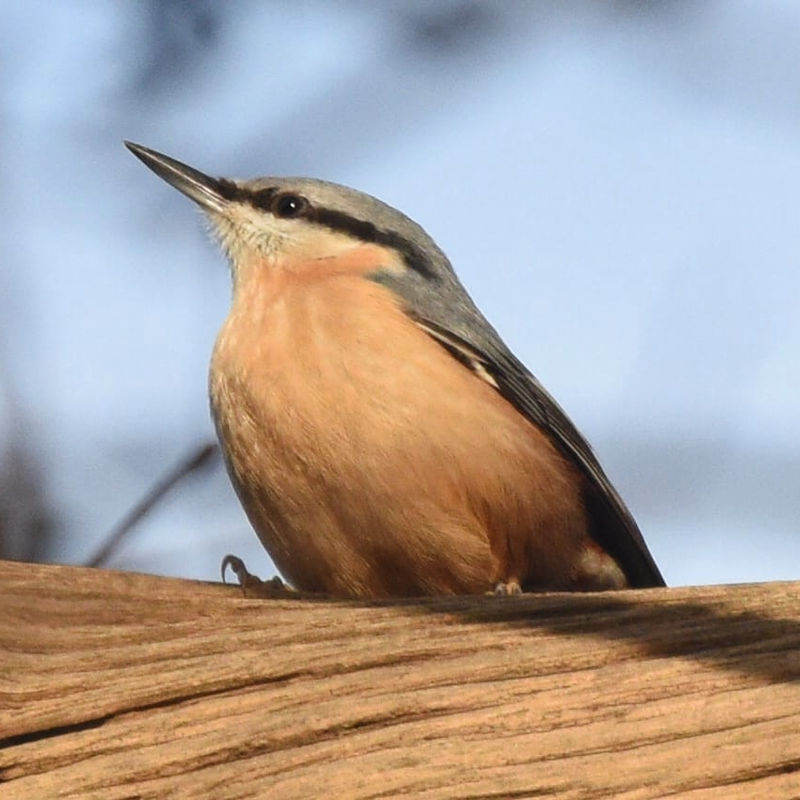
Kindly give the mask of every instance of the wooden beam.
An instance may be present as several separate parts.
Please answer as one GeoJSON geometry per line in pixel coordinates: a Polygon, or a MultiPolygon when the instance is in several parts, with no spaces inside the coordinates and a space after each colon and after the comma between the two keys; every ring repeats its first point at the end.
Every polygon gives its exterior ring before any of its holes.
{"type": "Polygon", "coordinates": [[[800,583],[702,587],[583,595],[551,594],[498,598],[462,598],[383,603],[244,599],[237,587],[91,569],[0,562],[0,798],[260,797],[290,798],[643,798],[677,794],[695,799],[800,797],[800,583]]]}

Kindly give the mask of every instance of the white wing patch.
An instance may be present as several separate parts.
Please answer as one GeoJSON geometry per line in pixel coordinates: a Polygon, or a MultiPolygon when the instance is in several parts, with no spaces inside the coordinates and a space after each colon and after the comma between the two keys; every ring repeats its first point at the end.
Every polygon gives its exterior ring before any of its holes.
{"type": "Polygon", "coordinates": [[[459,361],[471,370],[475,375],[499,391],[499,385],[493,376],[488,370],[485,362],[480,355],[466,345],[463,341],[443,330],[432,327],[423,322],[415,320],[416,325],[441,344],[459,361]]]}

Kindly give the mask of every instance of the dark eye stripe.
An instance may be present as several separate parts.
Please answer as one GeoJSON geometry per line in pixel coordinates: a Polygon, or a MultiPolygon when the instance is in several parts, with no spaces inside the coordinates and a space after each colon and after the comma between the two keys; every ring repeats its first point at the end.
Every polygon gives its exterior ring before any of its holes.
{"type": "Polygon", "coordinates": [[[275,187],[269,187],[255,192],[251,192],[246,199],[255,207],[262,210],[270,211],[273,202],[275,197],[278,193],[278,189],[275,187]]]}
{"type": "MultiPolygon", "coordinates": [[[[407,267],[429,280],[435,280],[437,276],[430,266],[424,252],[412,242],[395,232],[378,228],[370,222],[358,219],[340,211],[315,206],[306,200],[307,205],[302,213],[302,217],[331,230],[345,233],[367,243],[374,243],[394,249],[399,253],[407,267]]],[[[222,196],[231,201],[246,202],[261,210],[274,213],[273,203],[281,191],[276,187],[269,187],[255,191],[243,188],[225,179],[219,181],[219,191],[222,196]]]]}
{"type": "Polygon", "coordinates": [[[423,252],[409,240],[394,232],[378,228],[370,222],[358,219],[339,211],[311,206],[306,217],[332,230],[344,232],[368,243],[374,243],[389,247],[397,251],[401,256],[408,267],[429,279],[435,278],[435,274],[430,268],[423,252]]]}
{"type": "Polygon", "coordinates": [[[221,178],[216,180],[216,188],[218,193],[227,200],[233,202],[252,202],[252,197],[253,193],[242,188],[232,181],[224,178],[221,178]]]}

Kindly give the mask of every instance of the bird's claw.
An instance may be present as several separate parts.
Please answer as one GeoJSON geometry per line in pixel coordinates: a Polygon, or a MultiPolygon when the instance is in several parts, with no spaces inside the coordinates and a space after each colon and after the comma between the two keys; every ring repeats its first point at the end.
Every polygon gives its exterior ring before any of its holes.
{"type": "Polygon", "coordinates": [[[242,559],[231,554],[226,554],[222,560],[221,565],[221,575],[223,583],[227,583],[226,572],[229,567],[234,572],[245,597],[277,598],[294,596],[295,592],[285,585],[280,577],[276,576],[266,581],[262,580],[248,571],[242,559]]]}
{"type": "Polygon", "coordinates": [[[524,594],[518,581],[514,580],[510,580],[506,582],[502,581],[497,583],[492,594],[495,596],[511,596],[524,594]]]}

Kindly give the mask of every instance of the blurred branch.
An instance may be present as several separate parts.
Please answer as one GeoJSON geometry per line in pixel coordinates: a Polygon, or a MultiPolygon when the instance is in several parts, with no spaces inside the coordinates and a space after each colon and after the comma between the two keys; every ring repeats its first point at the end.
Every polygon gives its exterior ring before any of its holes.
{"type": "Polygon", "coordinates": [[[48,546],[54,529],[53,518],[39,453],[29,434],[25,419],[17,404],[10,399],[10,393],[0,381],[0,557],[29,561],[39,561],[46,557],[48,546]]]}
{"type": "Polygon", "coordinates": [[[112,530],[107,536],[104,542],[85,564],[90,567],[99,567],[105,563],[132,529],[177,485],[186,477],[211,463],[220,454],[216,443],[207,443],[195,450],[154,485],[146,494],[112,530]]]}

